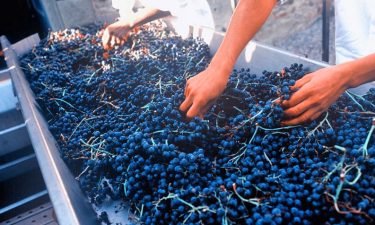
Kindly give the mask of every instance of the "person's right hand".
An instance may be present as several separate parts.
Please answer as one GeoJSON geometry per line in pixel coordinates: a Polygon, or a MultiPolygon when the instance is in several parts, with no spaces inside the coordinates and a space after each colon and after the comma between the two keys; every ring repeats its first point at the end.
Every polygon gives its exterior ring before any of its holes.
{"type": "Polygon", "coordinates": [[[127,22],[121,21],[119,21],[112,24],[111,24],[105,28],[102,38],[102,42],[104,49],[110,49],[114,47],[114,45],[123,45],[125,42],[127,38],[129,33],[132,29],[132,28],[127,22]]]}
{"type": "Polygon", "coordinates": [[[228,74],[218,74],[221,72],[209,67],[197,75],[189,79],[186,84],[185,91],[185,98],[184,102],[180,106],[180,110],[186,113],[187,118],[192,118],[196,116],[203,118],[206,113],[215,102],[218,97],[222,94],[226,87],[228,80],[228,74]]]}

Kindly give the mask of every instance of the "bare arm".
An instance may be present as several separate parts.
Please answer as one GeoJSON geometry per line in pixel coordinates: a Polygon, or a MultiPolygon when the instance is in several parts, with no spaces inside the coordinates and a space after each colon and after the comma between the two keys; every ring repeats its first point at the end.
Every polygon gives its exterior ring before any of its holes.
{"type": "Polygon", "coordinates": [[[158,9],[149,7],[143,9],[136,13],[135,13],[133,17],[127,20],[122,20],[114,23],[108,26],[104,31],[102,39],[102,43],[105,49],[111,48],[115,44],[123,44],[126,40],[128,33],[134,28],[157,19],[165,17],[171,14],[167,11],[162,11],[158,9]]]}
{"type": "Polygon", "coordinates": [[[373,54],[372,54],[354,61],[342,64],[338,66],[342,71],[344,74],[344,76],[348,76],[348,86],[349,88],[353,88],[365,83],[375,80],[375,53],[373,54]]]}
{"type": "Polygon", "coordinates": [[[276,0],[241,0],[235,10],[230,22],[227,33],[217,52],[211,61],[211,65],[228,71],[229,75],[232,70],[237,59],[241,52],[250,40],[251,40],[267,19],[276,3],[276,0]]]}
{"type": "Polygon", "coordinates": [[[349,88],[353,88],[365,83],[375,80],[375,53],[353,61],[322,69],[307,75],[296,82],[296,84],[291,88],[297,91],[291,96],[289,101],[282,102],[282,105],[285,109],[285,118],[284,125],[294,125],[313,120],[319,117],[323,112],[327,110],[332,103],[337,100],[344,91],[349,88]]]}
{"type": "Polygon", "coordinates": [[[181,111],[187,112],[187,117],[191,118],[196,116],[203,117],[204,115],[224,90],[228,81],[230,74],[239,55],[243,49],[264,23],[268,17],[276,3],[276,0],[241,0],[236,8],[232,17],[225,37],[218,50],[207,69],[194,77],[190,78],[187,82],[185,90],[185,99],[180,108],[181,111]]]}

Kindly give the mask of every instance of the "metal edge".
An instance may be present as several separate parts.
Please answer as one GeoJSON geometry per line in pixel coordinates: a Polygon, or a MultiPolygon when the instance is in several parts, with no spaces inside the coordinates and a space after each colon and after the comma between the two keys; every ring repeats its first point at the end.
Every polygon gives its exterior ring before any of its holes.
{"type": "MultiPolygon", "coordinates": [[[[315,60],[283,50],[279,48],[269,46],[252,40],[246,45],[244,49],[241,53],[236,62],[235,68],[242,67],[247,68],[251,68],[254,73],[261,74],[264,69],[277,71],[281,69],[291,63],[301,63],[314,70],[325,67],[329,67],[330,65],[322,61],[315,60]]],[[[226,33],[218,32],[210,28],[195,26],[190,26],[185,29],[189,29],[189,36],[202,39],[209,45],[211,54],[214,54],[218,49],[226,33]]]]}
{"type": "MultiPolygon", "coordinates": [[[[55,140],[49,130],[46,121],[37,107],[34,96],[25,78],[23,71],[19,68],[17,56],[6,37],[2,36],[0,39],[4,51],[5,57],[16,93],[20,103],[22,112],[32,144],[34,147],[36,156],[44,179],[47,187],[50,198],[56,212],[57,218],[60,224],[86,224],[90,225],[94,224],[98,224],[93,208],[84,195],[77,182],[60,156],[60,152],[58,148],[55,140]]],[[[19,43],[29,50],[31,46],[26,46],[22,41],[19,43]]]]}
{"type": "Polygon", "coordinates": [[[40,40],[38,33],[31,35],[26,38],[11,45],[11,47],[14,51],[18,58],[30,51],[30,48],[32,48],[39,44],[40,40]]]}

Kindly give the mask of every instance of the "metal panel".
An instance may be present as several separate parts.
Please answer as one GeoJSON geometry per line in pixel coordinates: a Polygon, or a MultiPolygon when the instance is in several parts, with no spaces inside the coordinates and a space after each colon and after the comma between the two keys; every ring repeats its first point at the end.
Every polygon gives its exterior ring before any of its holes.
{"type": "MultiPolygon", "coordinates": [[[[8,56],[6,53],[5,56],[5,60],[7,61],[12,60],[14,64],[16,60],[17,62],[17,58],[20,57],[31,50],[31,49],[39,43],[40,39],[38,34],[33,34],[26,38],[11,45],[5,43],[8,41],[2,42],[3,52],[8,51],[8,56]],[[13,52],[9,55],[9,49],[13,49],[13,52]],[[15,53],[15,58],[14,56],[15,53]]],[[[14,67],[9,66],[9,63],[8,65],[8,71],[12,69],[14,67]]]]}
{"type": "Polygon", "coordinates": [[[10,73],[15,90],[21,106],[22,111],[30,137],[44,179],[47,187],[50,198],[55,210],[58,221],[62,224],[97,224],[96,216],[90,204],[83,194],[78,184],[62,159],[58,150],[56,142],[48,129],[47,123],[43,117],[37,104],[23,72],[19,67],[17,56],[21,53],[29,51],[33,47],[35,38],[31,40],[26,39],[18,43],[17,48],[13,49],[20,49],[18,52],[14,51],[7,39],[3,36],[1,39],[1,43],[4,49],[4,52],[8,67],[11,68],[10,73]]]}
{"type": "MultiPolygon", "coordinates": [[[[29,203],[45,196],[48,194],[47,190],[42,190],[44,191],[41,191],[18,201],[12,204],[0,209],[0,214],[3,214],[19,207],[29,203]]],[[[23,216],[18,216],[17,219],[13,219],[15,222],[19,222],[19,219],[23,218],[21,217],[23,216]]],[[[12,219],[11,220],[7,220],[10,222],[5,221],[4,223],[8,224],[12,224],[12,219]]],[[[3,224],[2,222],[1,224],[3,224]]]]}
{"type": "MultiPolygon", "coordinates": [[[[4,130],[15,126],[21,124],[25,123],[24,122],[21,111],[16,108],[13,109],[5,112],[0,113],[0,122],[1,120],[0,127],[0,132],[4,130]]],[[[0,138],[1,140],[1,136],[0,138]]]]}
{"type": "MultiPolygon", "coordinates": [[[[32,224],[41,225],[47,225],[57,224],[53,208],[51,202],[44,204],[30,210],[24,213],[18,215],[13,218],[12,218],[0,223],[0,225],[28,225],[32,224]]],[[[48,195],[47,191],[44,191],[40,193],[46,195],[48,195]]]]}
{"type": "Polygon", "coordinates": [[[31,170],[38,167],[38,164],[35,157],[35,154],[30,154],[20,158],[7,163],[2,165],[0,165],[0,182],[4,181],[17,176],[26,172],[27,171],[31,170]]]}
{"type": "Polygon", "coordinates": [[[331,0],[322,0],[322,25],[322,60],[326,62],[329,62],[329,48],[330,30],[330,25],[331,7],[332,3],[331,0]]]}
{"type": "Polygon", "coordinates": [[[13,109],[16,108],[17,100],[18,99],[14,96],[12,88],[12,83],[10,79],[6,79],[8,80],[0,80],[0,94],[1,92],[0,101],[0,114],[2,113],[13,109]]]}
{"type": "Polygon", "coordinates": [[[28,133],[26,128],[26,124],[23,123],[5,130],[0,131],[0,156],[2,156],[12,152],[28,146],[31,144],[28,133]]]}

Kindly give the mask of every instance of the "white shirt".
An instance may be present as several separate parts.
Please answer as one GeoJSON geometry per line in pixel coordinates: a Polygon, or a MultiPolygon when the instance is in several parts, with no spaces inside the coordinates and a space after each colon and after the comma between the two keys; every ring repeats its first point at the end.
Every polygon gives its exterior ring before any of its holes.
{"type": "Polygon", "coordinates": [[[169,11],[174,17],[178,18],[179,22],[199,26],[213,28],[214,30],[214,23],[213,16],[210,9],[209,5],[206,0],[140,0],[146,6],[157,8],[163,11],[169,11]]]}
{"type": "Polygon", "coordinates": [[[209,5],[206,0],[125,0],[112,0],[112,7],[119,9],[120,19],[127,19],[133,17],[133,7],[138,8],[143,6],[156,8],[163,11],[168,11],[171,13],[172,17],[169,18],[169,23],[177,33],[183,37],[189,37],[190,33],[189,29],[190,25],[201,27],[206,27],[215,30],[215,25],[212,13],[209,5]]]}
{"type": "Polygon", "coordinates": [[[335,36],[336,42],[336,62],[337,64],[353,60],[370,54],[375,52],[375,0],[335,0],[335,10],[336,32],[335,36]]]}
{"type": "MultiPolygon", "coordinates": [[[[335,0],[335,21],[336,25],[335,27],[336,31],[335,35],[336,55],[336,64],[347,62],[356,59],[375,53],[375,0],[335,0]]],[[[356,90],[358,93],[363,94],[370,88],[375,88],[375,82],[371,82],[360,86],[356,90]]]]}

